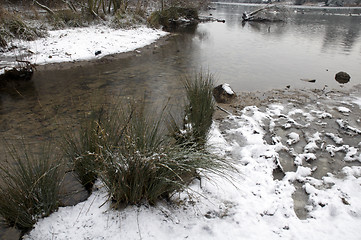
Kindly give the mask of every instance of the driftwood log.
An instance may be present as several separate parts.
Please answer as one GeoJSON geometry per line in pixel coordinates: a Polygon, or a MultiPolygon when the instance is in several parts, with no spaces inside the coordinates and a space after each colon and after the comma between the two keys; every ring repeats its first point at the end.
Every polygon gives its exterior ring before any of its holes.
{"type": "Polygon", "coordinates": [[[256,21],[261,22],[266,21],[273,22],[282,21],[286,21],[288,17],[288,11],[284,6],[280,5],[268,5],[264,7],[256,10],[250,13],[244,12],[242,16],[242,20],[245,21],[256,21]]]}

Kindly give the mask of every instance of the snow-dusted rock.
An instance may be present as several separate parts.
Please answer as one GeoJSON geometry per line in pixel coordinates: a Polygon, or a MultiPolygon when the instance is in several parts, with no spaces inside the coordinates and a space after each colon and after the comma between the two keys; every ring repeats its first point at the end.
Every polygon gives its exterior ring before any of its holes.
{"type": "Polygon", "coordinates": [[[226,83],[219,85],[213,89],[213,95],[217,103],[230,103],[236,96],[235,92],[231,89],[230,85],[226,83]]]}

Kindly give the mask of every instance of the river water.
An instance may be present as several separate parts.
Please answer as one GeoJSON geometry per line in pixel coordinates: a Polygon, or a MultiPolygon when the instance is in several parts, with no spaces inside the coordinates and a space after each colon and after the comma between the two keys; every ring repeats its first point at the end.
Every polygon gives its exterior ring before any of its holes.
{"type": "Polygon", "coordinates": [[[31,82],[24,86],[0,90],[0,133],[6,137],[17,138],[23,136],[32,138],[36,141],[52,134],[67,120],[76,120],[78,114],[89,108],[89,103],[93,101],[105,101],[112,96],[125,96],[144,95],[149,99],[163,101],[169,97],[178,101],[181,97],[181,87],[178,80],[182,75],[199,71],[208,71],[214,74],[219,83],[227,82],[237,91],[260,91],[285,88],[322,88],[326,87],[339,89],[348,88],[361,83],[361,9],[339,9],[289,8],[289,20],[284,23],[242,23],[241,16],[244,11],[251,11],[260,7],[255,5],[225,4],[215,3],[215,9],[202,14],[227,21],[225,23],[215,22],[202,23],[196,27],[187,29],[169,39],[166,44],[140,55],[133,54],[129,57],[62,70],[45,70],[36,72],[31,82]],[[340,71],[348,72],[351,76],[351,82],[340,86],[333,77],[340,71]],[[314,84],[304,80],[317,80],[314,84]]]}
{"type": "Polygon", "coordinates": [[[250,6],[230,4],[215,4],[216,10],[210,12],[214,17],[227,20],[225,24],[216,23],[200,25],[197,30],[199,37],[192,40],[201,47],[199,51],[194,53],[199,62],[218,74],[221,81],[227,81],[238,91],[268,90],[274,88],[283,88],[289,85],[293,87],[322,87],[326,85],[333,88],[339,87],[333,76],[339,71],[346,71],[352,76],[351,84],[361,83],[361,15],[361,9],[349,9],[289,8],[289,20],[285,23],[242,23],[241,18],[243,12],[256,10],[259,6],[250,6]],[[301,81],[301,79],[315,79],[316,83],[312,85],[301,81]],[[351,17],[348,13],[353,13],[351,17]]]}

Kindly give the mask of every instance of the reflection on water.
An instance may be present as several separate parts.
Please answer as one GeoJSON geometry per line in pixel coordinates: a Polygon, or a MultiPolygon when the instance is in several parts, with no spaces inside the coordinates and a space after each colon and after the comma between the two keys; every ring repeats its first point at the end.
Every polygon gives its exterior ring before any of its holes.
{"type": "Polygon", "coordinates": [[[196,39],[192,42],[198,41],[201,50],[193,55],[204,65],[216,72],[221,80],[229,82],[237,91],[246,91],[265,90],[273,88],[282,88],[286,86],[297,87],[313,87],[322,88],[326,85],[333,88],[339,88],[338,84],[334,79],[335,74],[340,71],[348,72],[351,76],[351,81],[348,87],[361,82],[361,56],[360,52],[361,46],[360,28],[361,16],[357,15],[361,12],[361,8],[353,10],[346,9],[340,10],[328,9],[324,10],[308,8],[304,9],[294,8],[289,9],[290,18],[287,23],[242,23],[241,18],[243,11],[254,11],[258,6],[253,6],[222,4],[215,4],[216,10],[211,12],[214,17],[227,20],[225,25],[215,23],[200,25],[197,31],[201,31],[207,35],[207,39],[196,39]],[[306,84],[299,79],[316,79],[316,84],[306,84]],[[349,16],[350,10],[354,15],[349,16]]]}

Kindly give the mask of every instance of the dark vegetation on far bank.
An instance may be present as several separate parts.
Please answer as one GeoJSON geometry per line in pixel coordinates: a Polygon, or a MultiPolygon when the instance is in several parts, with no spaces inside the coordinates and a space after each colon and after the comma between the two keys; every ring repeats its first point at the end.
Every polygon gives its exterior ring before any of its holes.
{"type": "Polygon", "coordinates": [[[208,1],[187,1],[163,0],[159,1],[145,0],[136,0],[132,1],[126,0],[93,0],[73,1],[69,0],[65,1],[61,0],[53,1],[42,0],[35,1],[31,0],[8,0],[0,6],[0,49],[6,49],[8,42],[14,39],[33,40],[37,38],[46,36],[47,29],[60,29],[68,27],[76,27],[87,26],[94,23],[101,23],[108,24],[115,28],[127,28],[141,24],[145,24],[149,23],[152,27],[158,27],[163,26],[167,29],[170,23],[176,21],[180,18],[185,19],[198,19],[197,9],[205,5],[208,1]]]}

